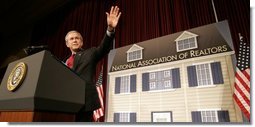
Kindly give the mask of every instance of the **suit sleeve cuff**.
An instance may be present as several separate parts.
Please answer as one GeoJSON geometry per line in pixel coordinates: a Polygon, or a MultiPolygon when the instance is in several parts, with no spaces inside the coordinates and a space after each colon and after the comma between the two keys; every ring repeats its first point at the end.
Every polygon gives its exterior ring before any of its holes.
{"type": "Polygon", "coordinates": [[[115,31],[110,32],[110,31],[107,30],[106,32],[107,36],[112,37],[114,35],[115,31]]]}

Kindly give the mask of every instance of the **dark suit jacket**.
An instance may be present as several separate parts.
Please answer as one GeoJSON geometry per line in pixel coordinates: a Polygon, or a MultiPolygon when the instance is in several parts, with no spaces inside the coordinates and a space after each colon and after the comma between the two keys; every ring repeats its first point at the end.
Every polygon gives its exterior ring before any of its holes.
{"type": "Polygon", "coordinates": [[[95,82],[94,82],[96,70],[97,64],[105,55],[109,53],[109,52],[112,48],[114,35],[110,35],[112,36],[110,38],[106,33],[101,43],[98,47],[94,47],[86,50],[82,50],[79,52],[77,52],[75,56],[73,65],[73,69],[79,76],[85,80],[86,84],[85,89],[86,87],[85,94],[85,107],[81,110],[84,111],[92,111],[96,109],[100,108],[100,104],[97,91],[96,88],[95,82]]]}

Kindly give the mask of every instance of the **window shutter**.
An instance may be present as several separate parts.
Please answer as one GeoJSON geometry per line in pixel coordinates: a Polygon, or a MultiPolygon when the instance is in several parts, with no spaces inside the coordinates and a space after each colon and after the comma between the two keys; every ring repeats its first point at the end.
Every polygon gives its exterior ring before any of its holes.
{"type": "Polygon", "coordinates": [[[130,92],[136,92],[136,75],[131,75],[130,78],[130,92]]]}
{"type": "Polygon", "coordinates": [[[180,79],[180,73],[179,68],[174,68],[176,69],[172,69],[172,80],[173,88],[181,88],[180,79]]]}
{"type": "Polygon", "coordinates": [[[142,76],[142,91],[149,91],[149,73],[143,73],[142,76]]]}
{"type": "Polygon", "coordinates": [[[114,123],[118,123],[119,122],[119,118],[120,114],[118,113],[114,113],[114,123]]]}
{"type": "Polygon", "coordinates": [[[120,92],[120,84],[121,80],[120,82],[121,78],[120,77],[116,77],[115,80],[115,94],[119,94],[120,92]]]}
{"type": "Polygon", "coordinates": [[[130,122],[132,123],[136,123],[136,113],[130,113],[130,122]]]}
{"type": "Polygon", "coordinates": [[[192,116],[192,122],[202,122],[201,113],[200,111],[193,111],[191,112],[192,116]]]}
{"type": "Polygon", "coordinates": [[[218,118],[219,122],[230,122],[229,113],[227,110],[221,110],[223,111],[218,111],[218,118]]]}
{"type": "Polygon", "coordinates": [[[221,66],[220,62],[213,62],[215,63],[211,63],[211,67],[213,79],[213,83],[216,84],[223,84],[224,83],[223,78],[221,66]]]}
{"type": "Polygon", "coordinates": [[[171,122],[173,122],[173,114],[171,110],[170,112],[171,122]]]}
{"type": "Polygon", "coordinates": [[[194,66],[189,66],[187,67],[188,73],[188,78],[189,86],[191,87],[198,86],[197,79],[196,71],[196,67],[194,66]]]}

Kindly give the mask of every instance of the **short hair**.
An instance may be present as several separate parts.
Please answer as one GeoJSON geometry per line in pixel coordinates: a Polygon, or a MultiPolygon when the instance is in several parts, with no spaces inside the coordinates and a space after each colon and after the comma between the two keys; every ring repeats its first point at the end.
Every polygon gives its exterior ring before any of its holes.
{"type": "Polygon", "coordinates": [[[70,33],[77,33],[80,37],[80,38],[83,42],[83,38],[79,32],[75,30],[72,30],[68,32],[65,37],[65,42],[67,42],[67,39],[69,38],[67,38],[70,33]]]}

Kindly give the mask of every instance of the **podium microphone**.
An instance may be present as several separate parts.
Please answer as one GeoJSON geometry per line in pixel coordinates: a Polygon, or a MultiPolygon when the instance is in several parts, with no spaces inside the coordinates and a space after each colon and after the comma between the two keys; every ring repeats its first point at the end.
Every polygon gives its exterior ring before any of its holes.
{"type": "Polygon", "coordinates": [[[48,45],[41,45],[37,46],[28,46],[28,47],[23,49],[26,54],[29,55],[33,54],[45,49],[48,49],[48,45]]]}
{"type": "Polygon", "coordinates": [[[34,49],[44,49],[49,47],[46,45],[41,45],[39,46],[30,46],[27,48],[34,49]]]}

